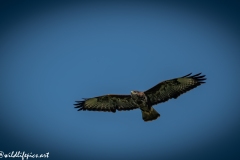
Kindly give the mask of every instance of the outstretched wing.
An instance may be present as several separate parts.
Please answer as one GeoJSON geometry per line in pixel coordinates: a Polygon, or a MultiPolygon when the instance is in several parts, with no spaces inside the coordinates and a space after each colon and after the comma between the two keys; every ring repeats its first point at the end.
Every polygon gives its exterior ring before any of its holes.
{"type": "Polygon", "coordinates": [[[172,98],[176,98],[175,99],[182,94],[202,84],[202,83],[206,83],[203,81],[206,80],[205,75],[201,75],[201,73],[191,76],[190,77],[191,73],[182,77],[164,81],[160,83],[155,86],[144,92],[147,97],[149,98],[149,100],[152,105],[163,102],[167,101],[172,98]]]}
{"type": "Polygon", "coordinates": [[[77,106],[74,108],[79,108],[78,111],[83,110],[95,111],[99,111],[116,112],[116,110],[122,111],[120,110],[131,110],[139,107],[135,105],[134,105],[130,95],[106,95],[102,96],[90,98],[87,98],[82,101],[76,101],[77,103],[73,105],[77,106]]]}

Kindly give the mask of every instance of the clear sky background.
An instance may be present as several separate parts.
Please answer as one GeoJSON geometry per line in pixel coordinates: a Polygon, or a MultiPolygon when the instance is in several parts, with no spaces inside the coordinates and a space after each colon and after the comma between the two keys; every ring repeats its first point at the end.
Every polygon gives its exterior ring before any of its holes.
{"type": "Polygon", "coordinates": [[[13,151],[25,151],[39,154],[49,152],[51,159],[137,159],[159,159],[164,160],[185,159],[238,159],[240,147],[240,118],[239,95],[238,91],[240,87],[239,58],[240,46],[239,4],[234,2],[201,1],[196,3],[151,1],[132,2],[82,1],[75,2],[71,1],[62,2],[46,1],[31,2],[1,1],[0,46],[0,114],[0,150],[6,153],[13,151]],[[143,121],[140,110],[124,111],[114,113],[96,112],[78,112],[73,105],[76,100],[107,94],[130,94],[130,90],[137,90],[144,91],[162,81],[186,75],[191,72],[195,74],[201,72],[207,76],[207,83],[188,92],[173,100],[154,106],[161,115],[159,119],[147,123],[143,121]]]}

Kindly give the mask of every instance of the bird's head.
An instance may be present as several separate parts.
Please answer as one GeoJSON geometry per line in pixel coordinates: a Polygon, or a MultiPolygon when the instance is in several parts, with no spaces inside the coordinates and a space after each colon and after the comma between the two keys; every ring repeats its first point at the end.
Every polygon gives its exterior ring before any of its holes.
{"type": "Polygon", "coordinates": [[[140,93],[139,91],[131,91],[131,95],[136,95],[140,93]]]}
{"type": "Polygon", "coordinates": [[[134,99],[138,99],[139,96],[138,96],[140,92],[138,91],[131,91],[131,97],[134,99]]]}
{"type": "Polygon", "coordinates": [[[143,92],[137,91],[131,91],[131,96],[134,97],[141,97],[145,94],[143,92]]]}
{"type": "Polygon", "coordinates": [[[143,93],[145,92],[135,91],[131,91],[131,97],[135,100],[141,100],[146,98],[145,94],[143,93]]]}

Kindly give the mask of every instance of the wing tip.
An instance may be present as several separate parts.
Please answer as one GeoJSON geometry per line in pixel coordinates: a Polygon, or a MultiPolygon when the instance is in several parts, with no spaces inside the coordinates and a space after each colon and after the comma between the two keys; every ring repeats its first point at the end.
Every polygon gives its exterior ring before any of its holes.
{"type": "Polygon", "coordinates": [[[87,99],[88,98],[83,98],[83,100],[81,101],[74,101],[77,103],[73,104],[76,106],[73,108],[77,108],[79,110],[77,111],[84,110],[85,110],[84,106],[85,102],[87,99]]]}
{"type": "Polygon", "coordinates": [[[204,81],[208,79],[205,77],[207,75],[202,75],[202,72],[201,72],[194,75],[190,75],[193,73],[191,73],[187,75],[182,77],[194,78],[193,79],[195,80],[200,84],[206,83],[206,81],[204,81]]]}

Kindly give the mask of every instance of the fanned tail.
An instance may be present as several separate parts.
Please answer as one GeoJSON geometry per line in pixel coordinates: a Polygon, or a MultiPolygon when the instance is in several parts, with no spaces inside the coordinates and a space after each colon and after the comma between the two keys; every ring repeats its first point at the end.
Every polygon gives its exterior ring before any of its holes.
{"type": "Polygon", "coordinates": [[[144,121],[151,121],[156,119],[161,116],[160,115],[152,106],[150,111],[142,111],[142,117],[144,121]]]}

